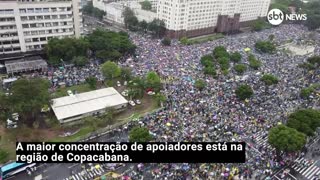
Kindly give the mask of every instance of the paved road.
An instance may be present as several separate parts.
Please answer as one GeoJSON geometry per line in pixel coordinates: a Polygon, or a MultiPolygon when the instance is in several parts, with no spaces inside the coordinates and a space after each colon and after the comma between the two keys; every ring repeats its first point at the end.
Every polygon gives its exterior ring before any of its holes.
{"type": "Polygon", "coordinates": [[[273,179],[278,179],[278,180],[282,179],[281,176],[283,172],[287,169],[291,170],[290,171],[286,177],[290,180],[319,180],[320,178],[320,157],[319,155],[315,155],[312,150],[316,148],[320,148],[320,136],[318,136],[315,140],[310,143],[307,153],[305,155],[298,158],[295,161],[290,167],[287,167],[282,169],[278,172],[274,174],[273,179]],[[311,161],[309,160],[313,160],[313,162],[311,161]]]}

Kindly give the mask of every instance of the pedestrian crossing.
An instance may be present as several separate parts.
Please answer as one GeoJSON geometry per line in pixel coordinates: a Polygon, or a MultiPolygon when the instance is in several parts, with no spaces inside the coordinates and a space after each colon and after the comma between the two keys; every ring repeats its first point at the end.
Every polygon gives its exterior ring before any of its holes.
{"type": "Polygon", "coordinates": [[[87,169],[83,170],[82,171],[72,175],[68,178],[63,179],[66,180],[91,180],[95,178],[96,177],[103,175],[103,174],[105,171],[105,169],[101,167],[97,168],[93,167],[91,169],[87,169]]]}
{"type": "Polygon", "coordinates": [[[262,147],[264,148],[271,149],[269,150],[273,151],[276,149],[272,147],[268,142],[268,134],[263,132],[258,132],[258,133],[254,135],[254,140],[255,144],[257,144],[262,147]]]}
{"type": "Polygon", "coordinates": [[[312,180],[315,176],[319,176],[320,174],[320,167],[317,166],[317,163],[313,163],[312,165],[308,165],[304,166],[303,164],[304,164],[308,161],[303,157],[301,157],[295,160],[295,164],[292,167],[293,169],[299,173],[304,177],[309,180],[312,180]]]}

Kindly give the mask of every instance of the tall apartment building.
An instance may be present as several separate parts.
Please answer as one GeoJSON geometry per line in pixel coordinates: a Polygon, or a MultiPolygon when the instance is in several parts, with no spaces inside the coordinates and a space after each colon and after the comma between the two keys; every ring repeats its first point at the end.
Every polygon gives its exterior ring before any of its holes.
{"type": "Polygon", "coordinates": [[[190,37],[217,32],[227,32],[239,30],[241,26],[245,26],[249,23],[261,17],[265,17],[267,15],[270,3],[271,0],[159,0],[157,10],[157,14],[158,18],[164,20],[166,27],[168,30],[168,35],[172,37],[181,37],[186,36],[190,37]]]}
{"type": "Polygon", "coordinates": [[[82,30],[82,14],[80,4],[80,0],[5,0],[0,1],[0,54],[8,54],[38,50],[43,48],[49,39],[56,37],[58,38],[67,37],[80,37],[82,30]]]}

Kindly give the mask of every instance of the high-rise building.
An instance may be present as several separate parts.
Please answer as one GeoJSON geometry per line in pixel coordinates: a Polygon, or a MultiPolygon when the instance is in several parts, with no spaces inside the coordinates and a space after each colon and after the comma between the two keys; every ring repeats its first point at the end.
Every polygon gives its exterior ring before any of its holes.
{"type": "Polygon", "coordinates": [[[48,40],[52,38],[73,37],[80,37],[83,28],[82,21],[82,14],[80,4],[80,0],[7,0],[3,1],[0,1],[0,54],[8,54],[31,51],[40,50],[44,47],[48,40]]]}
{"type": "Polygon", "coordinates": [[[158,18],[164,21],[168,30],[168,35],[172,37],[195,36],[217,32],[224,32],[237,31],[241,26],[245,26],[249,23],[261,17],[265,17],[267,15],[270,3],[270,0],[158,0],[157,14],[158,18]]]}

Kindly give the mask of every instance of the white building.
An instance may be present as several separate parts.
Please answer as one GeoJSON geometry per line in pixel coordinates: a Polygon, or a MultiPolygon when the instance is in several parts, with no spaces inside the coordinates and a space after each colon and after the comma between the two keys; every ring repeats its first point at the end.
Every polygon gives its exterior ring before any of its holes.
{"type": "MultiPolygon", "coordinates": [[[[115,23],[122,25],[124,24],[124,19],[122,15],[123,12],[126,6],[133,10],[135,14],[139,21],[145,20],[146,22],[150,22],[156,18],[157,18],[157,14],[155,12],[143,10],[142,9],[140,4],[141,0],[117,0],[110,2],[112,1],[106,0],[93,0],[93,6],[105,12],[106,12],[106,20],[115,23]]],[[[151,1],[149,1],[153,3],[155,2],[151,1]]],[[[158,0],[153,0],[156,1],[158,0]]]]}
{"type": "Polygon", "coordinates": [[[24,52],[42,49],[49,39],[56,37],[60,38],[65,37],[80,37],[82,30],[82,14],[80,4],[80,0],[7,0],[5,1],[0,1],[0,54],[6,54],[24,52]]]}
{"type": "Polygon", "coordinates": [[[88,92],[67,96],[59,98],[53,99],[52,109],[60,123],[64,123],[73,121],[81,119],[85,117],[92,116],[98,116],[104,114],[107,108],[114,108],[115,110],[119,110],[123,109],[127,107],[128,101],[113,88],[111,86],[110,88],[106,88],[88,92]]]}
{"type": "Polygon", "coordinates": [[[240,25],[245,25],[245,23],[258,19],[260,17],[266,17],[270,3],[270,0],[159,0],[157,10],[158,18],[164,20],[167,29],[170,30],[169,36],[195,36],[203,34],[213,33],[216,28],[223,30],[233,29],[240,25]],[[229,25],[227,25],[229,21],[229,25]]]}

